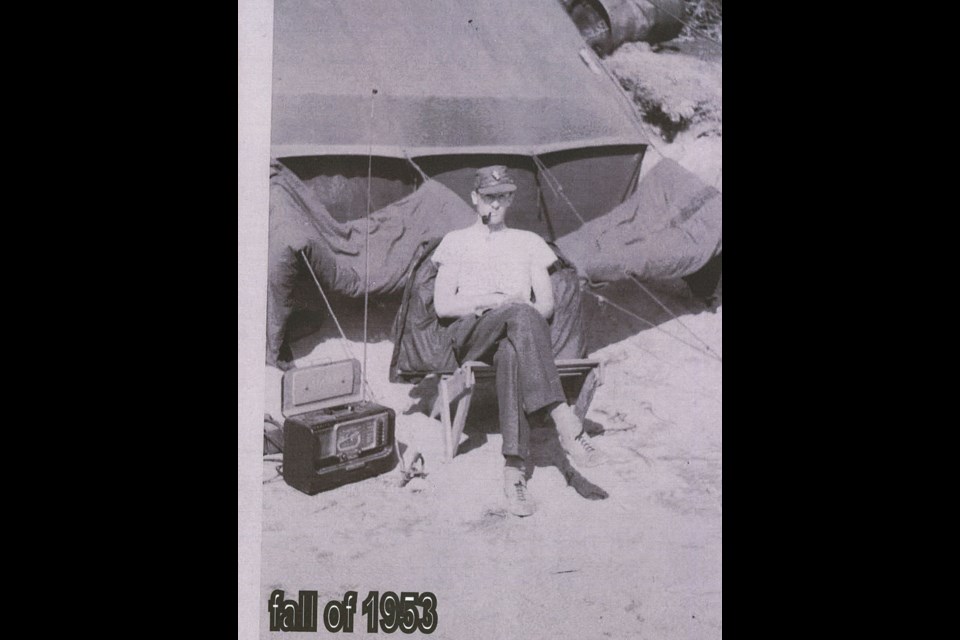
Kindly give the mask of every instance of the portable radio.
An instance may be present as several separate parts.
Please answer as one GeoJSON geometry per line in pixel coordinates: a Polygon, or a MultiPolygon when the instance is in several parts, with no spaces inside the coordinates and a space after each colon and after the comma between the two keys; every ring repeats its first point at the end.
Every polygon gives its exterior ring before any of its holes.
{"type": "Polygon", "coordinates": [[[283,427],[283,476],[286,483],[298,490],[310,495],[351,482],[377,475],[392,469],[396,463],[395,448],[395,410],[375,403],[362,401],[360,365],[355,358],[286,371],[282,379],[282,410],[285,420],[283,427]]]}

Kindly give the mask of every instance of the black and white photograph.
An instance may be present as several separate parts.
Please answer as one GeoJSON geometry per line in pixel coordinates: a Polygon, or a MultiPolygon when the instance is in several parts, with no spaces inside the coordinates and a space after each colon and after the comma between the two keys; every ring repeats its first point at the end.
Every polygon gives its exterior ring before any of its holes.
{"type": "Polygon", "coordinates": [[[238,637],[281,638],[290,633],[375,637],[400,634],[457,640],[620,638],[662,640],[722,638],[722,0],[241,0],[239,14],[238,369],[238,637]]]}

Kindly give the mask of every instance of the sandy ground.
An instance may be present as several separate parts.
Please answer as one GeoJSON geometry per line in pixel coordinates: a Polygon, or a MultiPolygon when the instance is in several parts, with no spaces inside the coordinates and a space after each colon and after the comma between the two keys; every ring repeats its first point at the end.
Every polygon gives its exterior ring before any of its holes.
{"type": "MultiPolygon", "coordinates": [[[[368,591],[432,591],[438,598],[439,624],[432,637],[458,640],[503,638],[548,639],[583,638],[718,639],[722,634],[722,306],[708,313],[678,281],[647,285],[671,311],[665,311],[632,282],[616,283],[598,293],[654,324],[654,328],[620,310],[590,298],[590,356],[604,361],[604,383],[597,391],[586,420],[597,444],[612,456],[610,465],[577,471],[566,465],[554,431],[544,428],[533,431],[533,469],[528,485],[540,508],[534,516],[522,519],[508,514],[502,495],[501,439],[489,410],[475,409],[458,456],[451,462],[442,461],[440,424],[420,411],[420,386],[388,383],[387,372],[392,345],[379,330],[368,347],[368,375],[376,400],[397,410],[397,435],[406,461],[418,450],[425,456],[427,477],[400,488],[397,471],[310,497],[288,487],[277,474],[278,455],[263,459],[262,603],[278,587],[291,597],[300,589],[316,589],[322,605],[352,589],[364,597],[368,591]]],[[[721,136],[680,135],[660,149],[722,189],[721,136]]],[[[294,348],[299,365],[346,358],[345,346],[361,359],[362,343],[331,339],[306,341],[294,348]]],[[[279,417],[279,371],[268,371],[267,411],[279,417]]],[[[261,636],[270,638],[267,615],[261,615],[261,636]]],[[[354,633],[365,633],[360,616],[354,633]]]]}
{"type": "MultiPolygon", "coordinates": [[[[398,410],[398,437],[407,460],[416,449],[424,454],[428,476],[399,489],[399,470],[311,497],[291,489],[276,475],[277,455],[264,461],[262,603],[273,589],[318,589],[322,603],[355,589],[363,597],[369,590],[433,591],[439,598],[437,638],[720,638],[722,625],[722,427],[722,364],[714,355],[722,356],[722,305],[716,313],[688,313],[595,350],[590,355],[605,361],[604,377],[587,417],[597,443],[614,458],[609,465],[575,473],[568,484],[558,443],[552,429],[537,429],[533,436],[534,469],[528,484],[540,508],[534,516],[522,520],[507,514],[502,496],[500,435],[470,424],[461,453],[449,464],[442,461],[439,423],[416,411],[413,385],[391,384],[385,379],[392,345],[384,340],[368,346],[369,379],[377,400],[398,410]],[[610,495],[606,500],[587,499],[595,485],[610,495]]],[[[640,321],[608,306],[594,310],[594,337],[637,329],[640,321]]],[[[657,318],[666,314],[653,303],[621,286],[620,292],[603,292],[642,317],[657,318]]],[[[327,340],[297,362],[303,364],[345,357],[343,341],[327,340]]],[[[696,308],[679,286],[654,291],[672,309],[696,308]]],[[[349,343],[354,354],[361,358],[362,344],[349,343]]],[[[262,636],[269,635],[264,615],[262,636]]],[[[278,406],[278,396],[267,405],[278,406]]]]}

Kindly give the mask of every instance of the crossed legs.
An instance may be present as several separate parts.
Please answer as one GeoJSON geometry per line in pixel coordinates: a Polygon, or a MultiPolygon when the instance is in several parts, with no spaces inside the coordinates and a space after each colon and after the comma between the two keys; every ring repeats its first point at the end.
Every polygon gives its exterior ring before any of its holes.
{"type": "Polygon", "coordinates": [[[529,427],[528,416],[542,409],[549,409],[566,402],[553,356],[549,328],[545,319],[531,306],[523,304],[510,304],[489,311],[479,317],[465,317],[459,319],[448,328],[459,361],[480,360],[495,365],[500,425],[503,437],[503,456],[510,458],[526,459],[529,447],[529,427]]]}

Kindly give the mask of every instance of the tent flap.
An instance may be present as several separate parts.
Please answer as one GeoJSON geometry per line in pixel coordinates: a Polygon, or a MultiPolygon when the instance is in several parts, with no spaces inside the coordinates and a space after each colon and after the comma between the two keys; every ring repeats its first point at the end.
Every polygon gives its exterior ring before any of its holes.
{"type": "Polygon", "coordinates": [[[696,272],[722,251],[722,194],[673,160],[663,159],[641,180],[635,193],[609,213],[593,220],[558,240],[558,244],[585,277],[595,282],[611,282],[633,275],[642,280],[667,279],[687,276],[696,272]]]}
{"type": "Polygon", "coordinates": [[[371,214],[369,218],[369,238],[366,218],[340,223],[333,218],[311,189],[305,185],[285,166],[276,161],[271,167],[270,217],[268,259],[268,308],[267,337],[268,363],[275,364],[283,339],[284,324],[297,305],[297,295],[305,295],[297,288],[304,270],[300,251],[306,256],[319,282],[326,292],[352,297],[364,296],[365,272],[370,294],[388,295],[402,290],[408,265],[418,246],[424,241],[441,238],[449,231],[466,227],[475,221],[476,215],[459,197],[437,181],[430,180],[415,192],[371,214]]]}

